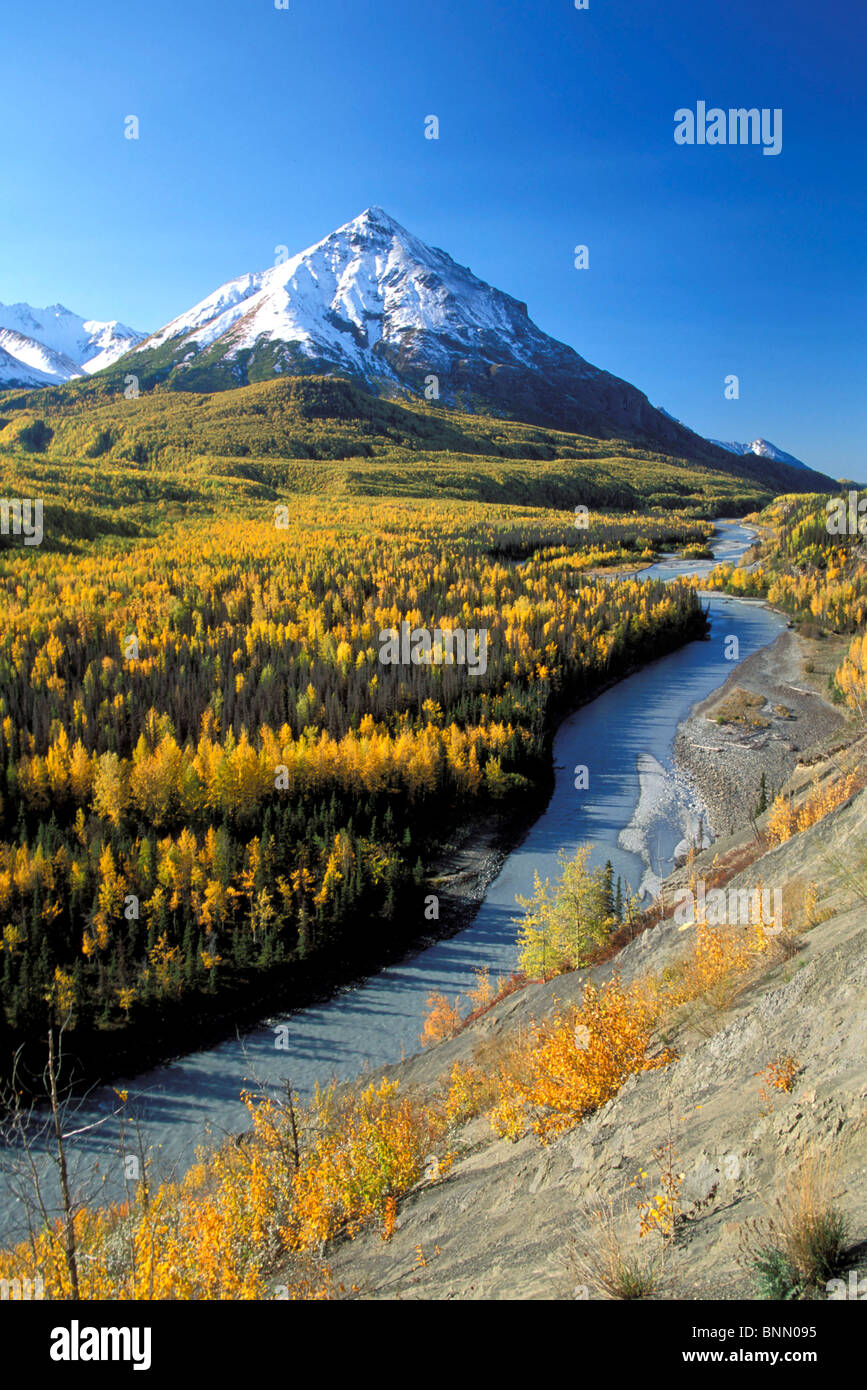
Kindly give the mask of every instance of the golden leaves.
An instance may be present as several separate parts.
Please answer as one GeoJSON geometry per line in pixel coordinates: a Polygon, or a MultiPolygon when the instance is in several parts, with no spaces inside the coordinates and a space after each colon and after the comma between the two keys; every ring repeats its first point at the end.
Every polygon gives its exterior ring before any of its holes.
{"type": "Polygon", "coordinates": [[[624,987],[616,977],[600,987],[587,983],[580,1005],[558,1012],[552,1020],[533,1024],[526,1044],[517,1060],[510,1063],[504,1076],[502,1100],[491,1115],[496,1133],[514,1138],[528,1128],[544,1142],[571,1127],[617,1093],[629,1074],[665,1066],[674,1058],[668,1049],[652,1057],[649,1050],[655,1012],[639,985],[624,987]]]}
{"type": "Polygon", "coordinates": [[[462,1017],[457,1005],[457,999],[454,1005],[450,1005],[445,994],[435,991],[429,995],[426,1002],[428,1010],[419,1039],[423,1047],[436,1044],[455,1035],[461,1029],[462,1017]]]}
{"type": "Polygon", "coordinates": [[[821,783],[817,780],[800,807],[795,807],[791,798],[780,793],[774,801],[767,825],[767,833],[772,844],[784,843],[796,833],[804,831],[841,805],[864,780],[856,769],[848,773],[821,783]]]}

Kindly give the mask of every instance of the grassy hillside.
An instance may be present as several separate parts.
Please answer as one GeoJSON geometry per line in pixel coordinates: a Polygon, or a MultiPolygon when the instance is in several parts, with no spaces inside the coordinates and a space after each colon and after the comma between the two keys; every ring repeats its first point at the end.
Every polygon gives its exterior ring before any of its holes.
{"type": "Polygon", "coordinates": [[[375,398],[338,378],[279,379],[224,392],[201,394],[157,388],[127,401],[120,387],[101,378],[43,391],[7,392],[0,396],[0,454],[35,453],[51,461],[93,461],[126,469],[248,479],[265,487],[357,495],[445,496],[562,507],[679,508],[704,516],[740,513],[765,504],[776,491],[822,486],[817,477],[755,459],[741,459],[708,447],[707,460],[694,462],[639,450],[628,444],[409,403],[399,404],[375,398]]]}

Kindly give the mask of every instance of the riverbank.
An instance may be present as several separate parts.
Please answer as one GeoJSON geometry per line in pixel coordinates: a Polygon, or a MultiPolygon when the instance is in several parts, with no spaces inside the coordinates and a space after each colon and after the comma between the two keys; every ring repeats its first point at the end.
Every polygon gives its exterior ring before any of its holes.
{"type": "Polygon", "coordinates": [[[709,812],[712,831],[716,837],[727,836],[742,828],[760,804],[763,775],[768,804],[805,755],[831,741],[847,724],[844,714],[811,684],[811,672],[806,670],[828,655],[829,641],[815,642],[787,629],[769,646],[742,660],[723,685],[695,706],[678,730],[674,747],[675,767],[692,783],[709,812]]]}
{"type": "MultiPolygon", "coordinates": [[[[404,893],[396,914],[402,930],[390,934],[381,923],[369,923],[333,957],[323,954],[276,962],[266,971],[240,971],[214,995],[202,990],[140,1009],[135,1024],[107,1028],[79,1027],[66,1034],[62,1084],[76,1094],[177,1062],[204,1049],[212,1049],[265,1025],[270,1017],[317,1006],[335,998],[340,992],[360,987],[370,977],[467,928],[510,852],[520,843],[550,797],[554,774],[549,770],[505,810],[472,822],[461,820],[432,860],[423,888],[404,893]],[[427,922],[421,909],[424,894],[438,895],[438,920],[427,922]]],[[[42,1043],[23,1044],[17,1058],[19,1091],[35,1099],[43,1100],[42,1075],[46,1060],[42,1043]]]]}
{"type": "Polygon", "coordinates": [[[583,698],[561,700],[546,735],[544,766],[518,803],[513,805],[508,815],[492,816],[458,827],[451,842],[445,846],[433,864],[426,879],[426,891],[434,891],[439,897],[440,925],[425,941],[422,937],[413,943],[413,950],[463,931],[469,926],[509,855],[520,846],[530,829],[549,804],[555,785],[553,744],[561,724],[622,682],[640,672],[649,662],[703,638],[705,631],[697,631],[678,643],[669,640],[660,644],[653,657],[633,663],[601,683],[583,698]]]}
{"type": "MultiPolygon", "coordinates": [[[[704,1008],[689,1008],[664,1038],[677,1054],[669,1066],[631,1076],[612,1100],[544,1146],[530,1133],[515,1141],[496,1137],[486,1114],[456,1123],[449,1137],[450,1166],[441,1175],[435,1164],[401,1201],[387,1241],[379,1223],[322,1251],[335,1297],[374,1300],[582,1300],[600,1298],[599,1289],[587,1287],[586,1263],[601,1267],[607,1253],[654,1267],[653,1299],[726,1301],[758,1298],[755,1271],[741,1254],[753,1223],[764,1220],[785,1183],[810,1182],[810,1155],[832,1154],[834,1205],[846,1216],[846,1264],[859,1279],[867,1269],[867,1187],[863,1181],[867,1094],[863,1057],[867,1037],[864,898],[854,871],[867,826],[867,802],[863,794],[728,880],[733,888],[771,879],[788,889],[805,877],[819,883],[819,900],[812,915],[799,910],[785,944],[769,950],[740,989],[704,1008]],[[655,1230],[637,1240],[639,1200],[661,1187],[669,1160],[678,1166],[676,1234],[663,1248],[655,1230]],[[767,1070],[779,1058],[790,1058],[796,1074],[786,1088],[774,1088],[767,1070]]],[[[627,944],[613,962],[530,985],[500,1002],[455,1037],[383,1071],[411,1094],[437,1098],[456,1065],[495,1068],[524,1030],[579,1001],[588,977],[599,985],[616,971],[625,983],[671,968],[692,942],[671,918],[627,944]]],[[[275,1284],[298,1277],[290,1259],[275,1276],[275,1284]]],[[[713,849],[698,858],[695,871],[713,872],[713,849]]]]}

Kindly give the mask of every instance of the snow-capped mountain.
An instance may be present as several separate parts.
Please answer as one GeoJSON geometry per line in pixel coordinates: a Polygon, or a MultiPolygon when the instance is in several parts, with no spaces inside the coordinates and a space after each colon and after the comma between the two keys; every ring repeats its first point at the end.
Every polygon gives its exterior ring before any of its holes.
{"type": "Polygon", "coordinates": [[[116,321],[85,320],[59,304],[40,309],[21,303],[0,306],[0,386],[38,386],[62,383],[107,367],[142,340],[144,335],[116,321]]]}
{"type": "MultiPolygon", "coordinates": [[[[158,382],[196,392],[219,390],[286,375],[341,375],[377,395],[416,399],[599,437],[626,440],[648,450],[704,461],[716,469],[735,471],[725,452],[649,401],[635,386],[589,363],[570,347],[545,334],[529,317],[526,304],[486,283],[441,250],[428,246],[378,207],[372,207],[314,245],[277,265],[232,279],[147,338],[119,324],[83,320],[58,304],[40,311],[23,304],[0,307],[0,385],[50,385],[104,369],[110,384],[133,372],[144,391],[158,382]]],[[[794,483],[779,453],[748,460],[750,445],[736,471],[762,485],[794,483]]]]}
{"type": "Polygon", "coordinates": [[[138,345],[122,366],[139,375],[143,387],[168,378],[178,389],[207,390],[244,384],[284,373],[340,373],[382,395],[408,393],[432,401],[595,434],[643,439],[679,452],[712,454],[704,440],[655,409],[638,389],[589,363],[571,348],[546,335],[528,318],[527,305],[483,282],[441,250],[426,245],[378,207],[372,207],[313,246],[271,268],[232,279],[138,345]]]}
{"type": "Polygon", "coordinates": [[[0,390],[15,386],[19,387],[42,386],[57,384],[58,378],[49,376],[45,373],[24,364],[17,358],[0,346],[0,390]]]}
{"type": "Polygon", "coordinates": [[[82,374],[80,366],[64,354],[58,352],[33,338],[7,328],[0,328],[0,347],[11,362],[13,371],[25,369],[41,384],[54,384],[67,381],[82,374]]]}
{"type": "Polygon", "coordinates": [[[793,456],[781,450],[764,438],[759,438],[749,443],[726,442],[715,440],[709,440],[709,442],[729,452],[742,456],[752,454],[794,467],[804,469],[810,466],[793,456]]]}
{"type": "MultiPolygon", "coordinates": [[[[707,438],[709,443],[728,452],[743,457],[749,454],[793,467],[811,471],[809,465],[780,449],[769,441],[760,437],[750,443],[728,442],[707,438]]],[[[659,411],[669,419],[680,421],[660,406],[659,411]]]]}

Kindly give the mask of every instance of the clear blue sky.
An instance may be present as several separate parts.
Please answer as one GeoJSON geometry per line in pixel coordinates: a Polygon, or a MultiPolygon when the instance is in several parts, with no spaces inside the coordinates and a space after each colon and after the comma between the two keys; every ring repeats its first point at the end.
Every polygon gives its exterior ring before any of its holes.
{"type": "Polygon", "coordinates": [[[486,280],[526,301],[535,322],[708,436],[748,441],[759,434],[835,476],[865,476],[865,109],[865,12],[862,0],[596,0],[583,12],[570,0],[291,0],[285,12],[266,0],[150,0],[142,7],[100,0],[45,0],[7,8],[3,21],[3,94],[0,124],[0,300],[64,304],[80,313],[152,330],[236,274],[272,264],[278,243],[300,251],[374,202],[486,280]],[[757,147],[680,147],[674,144],[674,111],[702,100],[711,105],[783,108],[783,152],[765,157],[757,147]],[[740,376],[740,400],[725,401],[722,381],[729,372],[740,376]],[[441,120],[440,140],[424,140],[423,121],[431,113],[441,120]],[[573,269],[573,246],[590,246],[590,270],[573,269]],[[140,117],[140,141],[123,139],[124,116],[140,117]]]}

